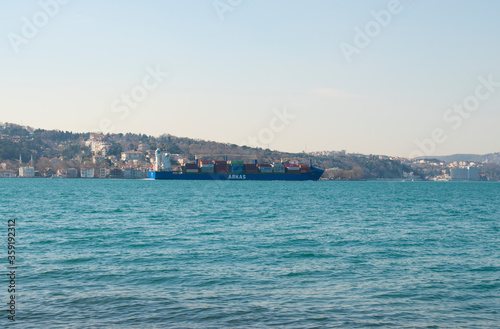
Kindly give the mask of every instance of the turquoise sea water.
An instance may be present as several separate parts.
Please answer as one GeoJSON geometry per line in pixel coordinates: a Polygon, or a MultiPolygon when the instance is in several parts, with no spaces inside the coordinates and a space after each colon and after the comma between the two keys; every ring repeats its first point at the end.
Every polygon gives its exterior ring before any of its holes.
{"type": "MultiPolygon", "coordinates": [[[[500,183],[406,182],[270,182],[87,180],[2,179],[0,183],[0,209],[4,246],[7,240],[7,219],[16,218],[17,284],[16,326],[20,328],[300,328],[359,328],[372,327],[395,328],[500,328],[500,255],[499,251],[500,183]]],[[[6,305],[8,280],[3,277],[0,288],[2,305],[6,305]]],[[[10,324],[4,311],[0,327],[10,324]]],[[[1,271],[7,268],[5,248],[1,271]]]]}

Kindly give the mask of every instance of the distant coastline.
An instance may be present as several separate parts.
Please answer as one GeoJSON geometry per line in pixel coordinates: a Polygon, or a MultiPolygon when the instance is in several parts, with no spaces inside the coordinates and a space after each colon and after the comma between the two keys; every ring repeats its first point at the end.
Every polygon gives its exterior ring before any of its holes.
{"type": "Polygon", "coordinates": [[[194,160],[196,156],[202,155],[213,161],[225,154],[239,159],[257,159],[263,163],[279,162],[285,159],[310,159],[314,165],[325,170],[321,180],[335,180],[358,181],[372,180],[439,181],[500,181],[500,153],[481,155],[462,154],[411,159],[399,157],[380,155],[351,154],[345,151],[330,151],[291,153],[259,148],[179,137],[166,134],[157,137],[131,133],[121,134],[77,133],[39,129],[4,122],[0,127],[0,178],[18,177],[27,178],[101,178],[146,179],[152,164],[156,147],[171,152],[174,169],[184,162],[194,160]]]}

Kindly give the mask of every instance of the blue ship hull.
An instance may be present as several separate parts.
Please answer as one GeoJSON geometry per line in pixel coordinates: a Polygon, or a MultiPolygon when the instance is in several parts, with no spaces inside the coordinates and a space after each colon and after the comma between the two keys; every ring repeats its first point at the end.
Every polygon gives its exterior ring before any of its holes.
{"type": "Polygon", "coordinates": [[[324,171],[324,170],[318,168],[312,167],[312,171],[308,173],[229,173],[186,173],[163,171],[149,171],[149,179],[162,180],[243,180],[266,181],[316,181],[320,178],[324,171]]]}

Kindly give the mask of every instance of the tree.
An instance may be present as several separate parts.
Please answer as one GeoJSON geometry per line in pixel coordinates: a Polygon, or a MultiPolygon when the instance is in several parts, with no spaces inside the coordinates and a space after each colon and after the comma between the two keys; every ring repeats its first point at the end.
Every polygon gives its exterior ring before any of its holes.
{"type": "Polygon", "coordinates": [[[120,143],[113,142],[110,147],[109,150],[109,155],[116,155],[114,156],[120,157],[123,150],[123,149],[120,143]]]}

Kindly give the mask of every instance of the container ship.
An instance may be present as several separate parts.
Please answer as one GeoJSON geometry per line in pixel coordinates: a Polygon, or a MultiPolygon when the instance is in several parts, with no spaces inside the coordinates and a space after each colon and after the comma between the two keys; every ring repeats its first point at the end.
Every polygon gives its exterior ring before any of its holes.
{"type": "Polygon", "coordinates": [[[322,175],[324,170],[314,167],[310,161],[309,164],[287,163],[260,164],[254,159],[252,164],[241,160],[235,161],[228,161],[227,158],[222,161],[206,160],[197,160],[183,164],[179,170],[172,170],[169,153],[161,152],[158,148],[155,153],[155,161],[149,172],[149,178],[156,180],[247,180],[270,181],[317,181],[322,175]]]}

